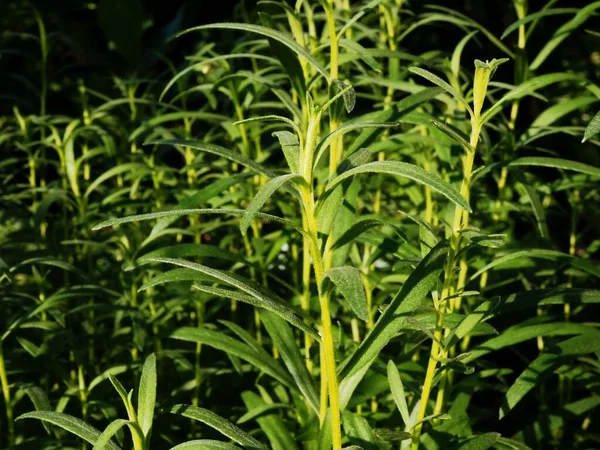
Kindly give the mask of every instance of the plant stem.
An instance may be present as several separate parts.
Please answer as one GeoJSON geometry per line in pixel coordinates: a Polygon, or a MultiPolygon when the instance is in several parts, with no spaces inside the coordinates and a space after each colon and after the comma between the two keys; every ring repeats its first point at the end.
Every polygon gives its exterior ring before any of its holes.
{"type": "Polygon", "coordinates": [[[8,431],[8,446],[11,447],[15,445],[15,433],[11,394],[8,382],[3,351],[2,341],[0,344],[0,380],[5,406],[6,415],[8,431]]]}
{"type": "Polygon", "coordinates": [[[324,276],[324,264],[318,240],[317,229],[317,219],[315,213],[315,204],[312,191],[304,190],[302,195],[310,239],[310,252],[313,262],[313,268],[317,284],[321,313],[321,333],[323,341],[321,346],[322,362],[326,366],[321,368],[323,377],[325,377],[326,382],[321,384],[321,390],[326,383],[331,415],[332,441],[334,450],[342,448],[340,411],[339,402],[339,389],[337,375],[330,309],[330,295],[321,288],[324,276]]]}
{"type": "MultiPolygon", "coordinates": [[[[468,212],[456,205],[454,216],[450,247],[447,258],[444,273],[444,283],[440,301],[434,301],[436,312],[436,322],[431,350],[421,397],[421,401],[417,418],[418,425],[414,429],[411,450],[418,450],[423,423],[421,422],[425,416],[438,360],[445,354],[445,350],[437,343],[442,343],[445,312],[447,307],[445,300],[450,296],[456,256],[460,247],[460,231],[464,221],[468,221],[468,212]]],[[[475,151],[479,138],[481,127],[475,118],[471,123],[472,127],[470,141],[471,149],[467,150],[463,162],[463,178],[460,193],[468,202],[470,195],[470,181],[472,173],[475,151]]],[[[435,409],[437,411],[441,411],[443,404],[445,378],[442,378],[435,409]]]]}

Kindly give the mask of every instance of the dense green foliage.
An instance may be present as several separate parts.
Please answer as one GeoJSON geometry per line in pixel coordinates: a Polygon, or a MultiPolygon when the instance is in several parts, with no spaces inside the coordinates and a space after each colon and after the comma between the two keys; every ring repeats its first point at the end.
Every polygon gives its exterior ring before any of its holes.
{"type": "MultiPolygon", "coordinates": [[[[391,0],[351,3],[347,0],[260,1],[256,6],[238,5],[236,20],[184,28],[184,9],[159,25],[146,19],[142,2],[103,0],[86,5],[112,49],[109,58],[95,58],[102,70],[68,62],[73,31],[59,29],[66,21],[19,2],[7,2],[1,48],[0,75],[5,80],[0,111],[0,309],[0,447],[14,449],[342,449],[589,449],[600,445],[600,330],[595,319],[600,301],[600,140],[600,67],[597,0],[577,7],[554,0],[535,8],[524,0],[514,0],[500,21],[490,11],[484,24],[459,9],[391,0]]],[[[80,49],[93,54],[92,30],[80,49]]]]}

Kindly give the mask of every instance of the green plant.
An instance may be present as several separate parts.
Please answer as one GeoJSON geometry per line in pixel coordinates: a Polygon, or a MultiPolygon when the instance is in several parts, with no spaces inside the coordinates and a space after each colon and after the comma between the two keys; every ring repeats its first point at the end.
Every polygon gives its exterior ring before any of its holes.
{"type": "MultiPolygon", "coordinates": [[[[599,331],[592,317],[600,300],[598,288],[598,156],[597,69],[561,51],[566,38],[597,42],[597,36],[580,29],[600,6],[597,1],[580,8],[556,8],[554,0],[535,12],[522,0],[508,6],[517,19],[497,38],[495,20],[478,22],[462,10],[385,0],[354,4],[344,1],[259,2],[255,9],[239,8],[243,21],[202,25],[180,32],[175,47],[192,38],[197,43],[184,64],[156,58],[148,75],[114,76],[108,87],[89,77],[71,86],[52,70],[57,39],[38,12],[27,24],[40,35],[26,38],[42,45],[42,59],[31,77],[42,84],[35,108],[23,102],[1,117],[0,148],[15,152],[0,165],[3,181],[0,245],[2,256],[1,296],[7,319],[0,344],[0,377],[6,426],[0,425],[0,445],[63,449],[72,444],[60,426],[98,448],[134,447],[151,448],[389,449],[588,448],[596,439],[599,331]],[[42,419],[51,438],[28,430],[14,417],[42,419]],[[62,88],[72,112],[55,114],[51,99],[62,88]],[[141,367],[137,406],[115,376],[136,382],[141,367]],[[175,404],[156,411],[178,414],[165,421],[153,419],[155,397],[175,404]],[[127,419],[120,418],[118,396],[126,407],[127,419]],[[233,441],[215,440],[211,428],[233,441]],[[444,26],[444,42],[437,40],[439,25],[444,26]],[[110,422],[103,433],[96,426],[110,422]]],[[[128,53],[120,34],[111,34],[120,53],[128,53]]],[[[144,11],[131,2],[136,23],[144,11]]],[[[10,34],[5,43],[19,45],[10,34]]]]}

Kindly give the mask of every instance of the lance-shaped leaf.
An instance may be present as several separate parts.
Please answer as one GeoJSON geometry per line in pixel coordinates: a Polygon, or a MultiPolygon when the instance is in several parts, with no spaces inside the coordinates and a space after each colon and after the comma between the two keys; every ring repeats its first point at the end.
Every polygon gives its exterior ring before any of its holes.
{"type": "MultiPolygon", "coordinates": [[[[89,425],[80,419],[64,413],[53,411],[33,411],[21,415],[15,420],[30,419],[36,419],[53,424],[77,436],[93,445],[97,440],[101,434],[101,432],[95,428],[89,425]]],[[[121,450],[118,446],[111,441],[109,441],[105,448],[108,450],[121,450]]]]}
{"type": "Polygon", "coordinates": [[[461,132],[457,129],[448,124],[435,121],[431,121],[432,124],[441,131],[463,147],[464,150],[471,152],[475,151],[468,141],[468,137],[461,132]]]}
{"type": "Polygon", "coordinates": [[[553,374],[555,369],[567,362],[569,358],[596,352],[600,351],[600,334],[595,329],[593,333],[589,332],[581,335],[575,336],[559,343],[547,349],[543,352],[525,369],[506,393],[505,398],[500,410],[500,419],[504,416],[517,405],[526,394],[536,385],[551,374],[553,374]]]}
{"type": "Polygon", "coordinates": [[[369,316],[368,313],[367,302],[361,278],[361,274],[359,270],[350,266],[343,266],[330,269],[324,274],[324,279],[329,279],[334,283],[336,287],[346,300],[352,310],[360,320],[368,321],[369,316]]]}
{"type": "Polygon", "coordinates": [[[178,36],[191,32],[206,29],[230,29],[250,32],[261,35],[279,42],[287,47],[294,52],[308,61],[323,77],[328,78],[328,72],[308,51],[308,50],[301,46],[290,37],[276,30],[262,26],[240,23],[222,23],[198,26],[186,30],[178,34],[178,36]]]}
{"type": "Polygon", "coordinates": [[[512,161],[507,165],[512,166],[533,166],[548,167],[573,171],[595,176],[600,176],[600,168],[589,165],[583,163],[559,158],[547,157],[523,157],[512,161]]]}
{"type": "Polygon", "coordinates": [[[148,436],[151,428],[154,415],[154,411],[156,400],[157,379],[156,366],[156,358],[154,354],[151,354],[146,360],[143,367],[138,392],[138,404],[137,415],[138,421],[144,436],[148,436]]]}
{"type": "Polygon", "coordinates": [[[281,319],[274,314],[267,311],[261,311],[260,316],[262,322],[279,352],[287,368],[299,389],[317,414],[319,413],[319,398],[312,378],[306,367],[305,363],[301,357],[301,353],[290,327],[281,319]]]}
{"type": "Polygon", "coordinates": [[[529,67],[532,71],[536,71],[554,50],[564,40],[574,31],[591,17],[596,9],[600,8],[600,1],[596,1],[578,10],[577,14],[570,20],[557,29],[551,39],[549,40],[531,63],[529,67]]]}
{"type": "Polygon", "coordinates": [[[454,450],[486,450],[492,447],[499,439],[501,435],[498,433],[493,432],[489,432],[472,438],[465,442],[454,448],[454,450]]]}
{"type": "Polygon", "coordinates": [[[377,161],[375,162],[367,163],[349,170],[339,175],[331,180],[328,185],[328,190],[332,189],[344,180],[355,175],[365,173],[380,173],[404,177],[418,182],[429,187],[433,190],[440,193],[458,206],[470,212],[472,211],[467,201],[461,195],[457,189],[443,180],[436,174],[428,172],[417,166],[403,162],[397,161],[377,161]]]}
{"type": "Polygon", "coordinates": [[[237,152],[225,148],[217,145],[192,140],[178,139],[168,139],[166,140],[161,140],[148,142],[144,145],[166,145],[187,147],[216,155],[227,159],[237,163],[257,173],[269,177],[273,177],[274,173],[261,165],[237,152]]]}
{"type": "Polygon", "coordinates": [[[588,125],[585,130],[583,140],[582,138],[582,143],[585,142],[600,133],[600,112],[598,112],[593,118],[588,125]]]}
{"type": "Polygon", "coordinates": [[[424,69],[416,67],[410,67],[409,71],[418,75],[426,79],[444,90],[451,95],[458,101],[463,104],[469,113],[473,116],[473,111],[468,103],[463,96],[459,93],[448,83],[436,75],[424,69]]]}
{"type": "Polygon", "coordinates": [[[408,408],[403,384],[397,368],[393,361],[389,360],[387,367],[387,371],[388,379],[394,400],[399,410],[405,426],[408,426],[410,422],[410,414],[408,408]]]}
{"type": "Polygon", "coordinates": [[[167,408],[165,411],[173,414],[180,415],[205,424],[221,433],[241,445],[253,450],[259,449],[264,450],[265,448],[262,444],[247,433],[226,419],[204,408],[189,405],[179,404],[167,408]]]}
{"type": "Polygon", "coordinates": [[[300,144],[297,135],[288,131],[279,131],[272,134],[274,136],[278,139],[286,160],[290,169],[292,173],[298,173],[299,158],[300,152],[300,144]]]}
{"type": "Polygon", "coordinates": [[[350,377],[366,365],[370,364],[392,337],[396,336],[409,314],[413,312],[420,304],[423,299],[436,284],[445,262],[448,250],[448,241],[441,241],[425,256],[408,278],[398,293],[392,300],[390,304],[384,311],[372,329],[355,352],[342,364],[339,370],[341,379],[350,377]]]}
{"type": "Polygon", "coordinates": [[[392,228],[402,240],[408,241],[408,239],[399,226],[389,221],[378,218],[367,217],[360,219],[354,223],[337,239],[331,249],[336,249],[350,243],[372,228],[380,226],[388,226],[392,228]]]}
{"type": "MultiPolygon", "coordinates": [[[[174,210],[183,210],[197,207],[205,204],[212,198],[225,192],[231,187],[249,178],[253,174],[249,173],[242,173],[225,177],[216,181],[205,187],[200,189],[196,192],[178,203],[174,210]]],[[[150,236],[155,236],[165,229],[177,219],[177,217],[169,217],[167,216],[157,221],[151,231],[150,236]]]]}
{"type": "Polygon", "coordinates": [[[279,363],[271,357],[267,357],[263,352],[258,352],[248,345],[238,340],[219,332],[203,328],[183,327],[171,332],[170,338],[192,342],[209,346],[241,359],[248,362],[257,369],[269,375],[288,387],[294,389],[295,385],[289,374],[285,372],[279,363]]]}
{"type": "MultiPolygon", "coordinates": [[[[272,450],[297,450],[296,440],[283,420],[277,413],[273,412],[264,416],[257,418],[257,422],[264,433],[266,434],[270,444],[269,447],[272,450]]],[[[248,410],[252,410],[269,404],[254,392],[248,391],[242,392],[242,398],[248,410]]]]}
{"type": "Polygon", "coordinates": [[[226,272],[215,269],[196,263],[179,259],[167,258],[152,258],[151,261],[167,263],[194,270],[199,272],[216,278],[222,283],[235,287],[258,300],[261,307],[275,313],[293,325],[320,341],[320,338],[316,331],[305,324],[282,299],[272,293],[253,285],[250,281],[226,272]]]}
{"type": "Polygon", "coordinates": [[[333,140],[351,131],[359,129],[380,128],[390,128],[398,126],[400,123],[381,123],[360,122],[356,123],[349,123],[338,128],[324,138],[316,147],[316,156],[312,165],[316,167],[321,158],[333,140]]]}
{"type": "Polygon", "coordinates": [[[363,450],[379,450],[379,447],[376,443],[374,434],[367,420],[363,417],[349,411],[344,411],[342,415],[342,421],[344,430],[349,439],[351,444],[360,444],[360,448],[363,450]]]}
{"type": "Polygon", "coordinates": [[[240,450],[240,448],[230,443],[215,440],[207,439],[201,439],[197,440],[192,440],[175,446],[169,450],[240,450]]]}
{"type": "MultiPolygon", "coordinates": [[[[182,209],[135,215],[126,217],[109,219],[94,226],[92,230],[96,230],[126,223],[157,219],[161,219],[167,217],[177,217],[191,215],[225,215],[240,216],[245,214],[247,210],[237,209],[182,209]]],[[[255,216],[283,224],[301,233],[305,233],[304,229],[300,226],[289,220],[268,214],[256,212],[255,216]]]]}
{"type": "Polygon", "coordinates": [[[103,450],[107,448],[109,444],[111,439],[119,430],[125,426],[127,426],[130,428],[132,435],[136,435],[136,440],[143,442],[143,434],[138,424],[132,421],[123,419],[117,419],[109,424],[106,428],[98,438],[92,450],[103,450]]]}
{"type": "Polygon", "coordinates": [[[286,183],[289,182],[293,182],[297,184],[305,184],[304,179],[301,175],[291,173],[293,174],[288,174],[277,177],[270,180],[262,186],[253,199],[247,209],[245,214],[242,219],[240,225],[240,230],[244,235],[251,224],[256,214],[264,204],[273,194],[276,191],[286,183]]]}
{"type": "Polygon", "coordinates": [[[335,94],[343,91],[343,101],[347,112],[350,113],[354,109],[356,102],[356,93],[353,87],[346,85],[343,81],[335,79],[331,82],[331,86],[335,94]]]}

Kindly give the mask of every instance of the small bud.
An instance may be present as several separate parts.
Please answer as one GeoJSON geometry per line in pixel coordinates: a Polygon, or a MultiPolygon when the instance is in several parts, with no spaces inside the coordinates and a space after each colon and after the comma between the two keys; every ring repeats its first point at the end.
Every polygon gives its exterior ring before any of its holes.
{"type": "Polygon", "coordinates": [[[499,65],[509,60],[507,58],[498,59],[494,59],[490,61],[483,62],[479,60],[475,60],[475,72],[473,90],[473,101],[475,118],[479,118],[487,92],[487,88],[490,80],[499,65]]]}

